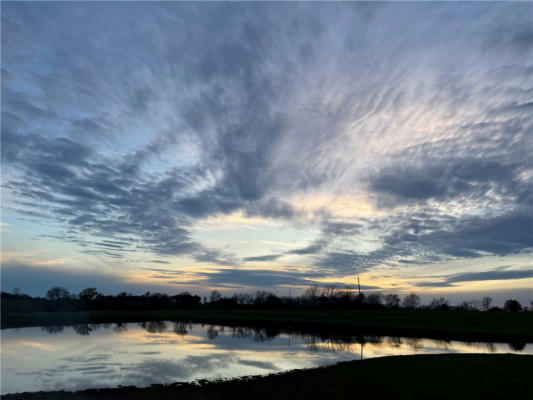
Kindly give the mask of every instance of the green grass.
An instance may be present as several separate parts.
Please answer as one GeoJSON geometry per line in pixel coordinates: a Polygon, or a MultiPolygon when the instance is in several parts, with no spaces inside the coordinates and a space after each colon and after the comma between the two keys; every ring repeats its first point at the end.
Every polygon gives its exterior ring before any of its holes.
{"type": "Polygon", "coordinates": [[[327,330],[345,330],[370,334],[385,334],[440,337],[451,339],[465,339],[495,341],[510,341],[514,340],[533,341],[533,313],[485,312],[438,312],[415,310],[332,310],[320,309],[294,310],[280,309],[260,310],[233,310],[198,309],[194,310],[117,311],[71,312],[27,313],[2,313],[2,328],[8,328],[33,326],[92,323],[137,322],[152,320],[190,320],[194,322],[235,325],[262,326],[275,325],[279,327],[301,329],[309,328],[327,330]]]}
{"type": "Polygon", "coordinates": [[[330,367],[292,371],[280,374],[223,381],[202,382],[202,384],[156,385],[145,389],[132,387],[115,389],[87,390],[73,393],[65,392],[50,392],[30,393],[4,396],[6,400],[27,399],[57,400],[70,399],[88,400],[93,399],[229,399],[233,400],[246,399],[392,399],[396,400],[407,399],[528,399],[533,391],[533,381],[530,376],[533,369],[533,356],[517,355],[491,355],[450,354],[446,355],[424,355],[387,357],[341,363],[330,367]]]}

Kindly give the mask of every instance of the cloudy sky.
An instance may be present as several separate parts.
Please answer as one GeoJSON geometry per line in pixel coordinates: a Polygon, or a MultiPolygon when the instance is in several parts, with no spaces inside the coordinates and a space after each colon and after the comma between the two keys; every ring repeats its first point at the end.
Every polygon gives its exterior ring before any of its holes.
{"type": "Polygon", "coordinates": [[[216,289],[229,293],[267,289],[283,295],[298,293],[310,284],[352,286],[360,274],[363,289],[466,299],[490,294],[497,299],[512,296],[528,303],[533,295],[533,4],[521,3],[270,3],[2,3],[2,139],[2,290],[20,287],[24,292],[41,295],[52,285],[61,284],[74,291],[93,285],[105,293],[157,291],[172,293],[187,289],[200,294],[216,289]]]}

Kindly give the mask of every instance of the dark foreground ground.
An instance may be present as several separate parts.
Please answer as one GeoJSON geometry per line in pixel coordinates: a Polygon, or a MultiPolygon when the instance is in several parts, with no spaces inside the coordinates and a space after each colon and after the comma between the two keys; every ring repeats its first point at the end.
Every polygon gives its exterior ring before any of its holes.
{"type": "Polygon", "coordinates": [[[491,355],[451,354],[447,355],[427,355],[387,357],[341,363],[330,367],[295,371],[262,377],[253,377],[224,381],[216,381],[191,384],[158,385],[147,388],[137,388],[131,387],[114,389],[88,390],[77,392],[46,392],[9,395],[4,396],[5,400],[26,399],[44,399],[48,400],[81,399],[232,399],[376,399],[529,399],[533,391],[533,356],[519,355],[491,355]]]}
{"type": "Polygon", "coordinates": [[[140,322],[156,320],[185,321],[225,325],[233,325],[271,327],[290,329],[306,329],[334,331],[346,330],[353,333],[397,335],[467,340],[515,342],[513,341],[533,342],[533,312],[481,312],[402,310],[309,309],[276,309],[242,310],[202,309],[186,310],[122,311],[94,311],[29,313],[1,313],[2,329],[33,326],[70,325],[93,323],[140,322]]]}

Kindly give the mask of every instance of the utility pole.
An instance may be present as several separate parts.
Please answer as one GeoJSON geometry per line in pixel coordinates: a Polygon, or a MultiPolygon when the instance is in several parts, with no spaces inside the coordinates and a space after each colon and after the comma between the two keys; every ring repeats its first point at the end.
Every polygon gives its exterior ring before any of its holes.
{"type": "Polygon", "coordinates": [[[360,281],[359,276],[357,277],[358,279],[358,286],[359,296],[361,294],[360,281]]]}

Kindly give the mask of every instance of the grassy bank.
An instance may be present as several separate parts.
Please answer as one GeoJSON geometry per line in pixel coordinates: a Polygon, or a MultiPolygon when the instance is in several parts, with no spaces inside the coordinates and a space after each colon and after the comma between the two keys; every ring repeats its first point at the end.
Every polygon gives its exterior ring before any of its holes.
{"type": "Polygon", "coordinates": [[[93,323],[136,322],[152,320],[187,320],[217,324],[260,326],[274,325],[280,327],[302,329],[309,328],[327,330],[332,329],[366,333],[438,337],[495,341],[533,341],[533,313],[485,312],[460,312],[456,311],[440,312],[413,310],[347,310],[303,309],[239,310],[196,309],[190,310],[129,311],[62,312],[36,313],[2,313],[2,328],[93,323]]]}
{"type": "Polygon", "coordinates": [[[533,392],[533,381],[530,374],[533,369],[533,356],[450,354],[388,357],[341,363],[334,366],[314,369],[292,371],[276,375],[191,384],[157,385],[147,388],[136,388],[132,387],[113,389],[89,390],[77,392],[46,392],[6,395],[5,400],[50,400],[77,399],[81,400],[98,399],[289,399],[454,399],[527,399],[533,392]]]}

